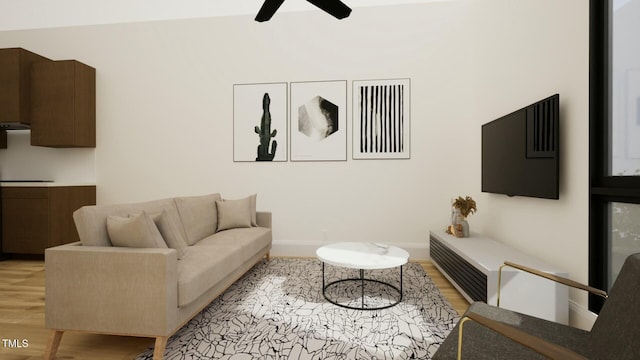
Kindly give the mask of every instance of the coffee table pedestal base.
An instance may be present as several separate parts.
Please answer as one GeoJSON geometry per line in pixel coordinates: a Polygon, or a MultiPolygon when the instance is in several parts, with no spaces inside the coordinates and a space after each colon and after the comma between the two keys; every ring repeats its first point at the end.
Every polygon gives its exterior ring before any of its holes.
{"type": "Polygon", "coordinates": [[[394,306],[401,302],[403,297],[402,281],[403,279],[403,266],[399,266],[400,270],[400,288],[386,282],[374,279],[366,279],[364,276],[364,270],[359,268],[360,278],[354,278],[342,279],[325,284],[325,263],[322,261],[322,279],[323,295],[325,299],[331,303],[344,308],[356,310],[379,310],[389,308],[394,306]],[[332,286],[344,282],[360,282],[361,290],[361,296],[362,302],[360,307],[358,307],[342,304],[330,298],[327,294],[327,289],[332,286]],[[381,284],[398,292],[399,296],[396,302],[382,306],[374,307],[366,307],[365,300],[365,282],[381,284]]]}

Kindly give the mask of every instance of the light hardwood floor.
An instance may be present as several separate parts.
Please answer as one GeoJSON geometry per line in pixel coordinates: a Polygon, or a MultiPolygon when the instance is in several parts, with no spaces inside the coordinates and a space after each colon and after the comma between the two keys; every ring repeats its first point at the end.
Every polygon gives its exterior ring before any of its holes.
{"type": "MultiPolygon", "coordinates": [[[[9,260],[0,263],[0,360],[21,360],[42,359],[50,332],[44,326],[45,273],[43,261],[9,260]]],[[[131,359],[144,350],[153,345],[153,339],[90,334],[69,332],[63,335],[61,344],[56,359],[84,359],[117,360],[131,359]]],[[[469,304],[448,281],[440,273],[431,262],[419,262],[459,314],[465,311],[469,304]]]]}

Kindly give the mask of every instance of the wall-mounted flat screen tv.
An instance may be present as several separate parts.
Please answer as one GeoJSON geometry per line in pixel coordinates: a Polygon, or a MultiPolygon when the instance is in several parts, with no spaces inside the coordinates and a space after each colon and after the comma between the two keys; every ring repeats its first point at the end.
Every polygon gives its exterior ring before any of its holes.
{"type": "Polygon", "coordinates": [[[481,182],[482,192],[501,194],[512,196],[523,196],[552,199],[559,199],[559,94],[554,95],[482,125],[482,177],[481,182]]]}

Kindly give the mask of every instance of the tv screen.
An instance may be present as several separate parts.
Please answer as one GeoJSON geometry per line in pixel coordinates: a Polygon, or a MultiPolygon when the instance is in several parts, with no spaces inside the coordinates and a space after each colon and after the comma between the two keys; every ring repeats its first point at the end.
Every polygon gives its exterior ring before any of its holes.
{"type": "Polygon", "coordinates": [[[483,192],[502,194],[510,196],[523,196],[553,199],[559,199],[559,94],[550,97],[525,107],[488,123],[482,125],[482,173],[481,186],[483,192]]]}

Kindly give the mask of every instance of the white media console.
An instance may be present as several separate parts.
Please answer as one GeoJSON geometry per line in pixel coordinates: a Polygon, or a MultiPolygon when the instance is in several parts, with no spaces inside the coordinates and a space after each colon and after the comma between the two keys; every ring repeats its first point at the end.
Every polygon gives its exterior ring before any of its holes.
{"type": "MultiPolygon", "coordinates": [[[[467,238],[457,238],[442,231],[430,231],[430,256],[434,264],[443,274],[462,294],[469,302],[482,301],[495,306],[497,302],[498,270],[505,260],[567,278],[568,274],[540,260],[491,239],[474,234],[467,238]]],[[[505,266],[502,271],[502,282],[500,300],[500,306],[515,311],[567,325],[569,308],[567,287],[549,280],[505,266]]]]}

